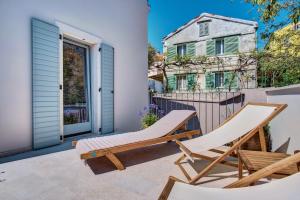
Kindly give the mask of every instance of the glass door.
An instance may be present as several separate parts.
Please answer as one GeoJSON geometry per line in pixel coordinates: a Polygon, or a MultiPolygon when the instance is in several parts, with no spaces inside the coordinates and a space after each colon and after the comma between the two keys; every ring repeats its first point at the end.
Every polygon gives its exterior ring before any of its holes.
{"type": "Polygon", "coordinates": [[[64,39],[63,46],[63,103],[64,111],[63,109],[64,125],[64,136],[68,135],[73,134],[91,131],[91,122],[90,99],[90,87],[89,64],[89,50],[88,46],[80,44],[64,39]]]}

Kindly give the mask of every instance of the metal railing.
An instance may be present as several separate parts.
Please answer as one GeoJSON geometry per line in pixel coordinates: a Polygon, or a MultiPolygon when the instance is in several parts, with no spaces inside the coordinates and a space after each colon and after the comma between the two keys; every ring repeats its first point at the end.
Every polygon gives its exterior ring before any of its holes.
{"type": "Polygon", "coordinates": [[[226,119],[231,115],[239,110],[243,106],[245,98],[243,93],[239,92],[200,92],[196,93],[150,93],[150,108],[151,112],[155,113],[159,117],[161,117],[173,110],[193,110],[197,112],[197,116],[191,119],[188,124],[188,129],[200,129],[203,133],[207,133],[213,130],[221,124],[226,119]]]}

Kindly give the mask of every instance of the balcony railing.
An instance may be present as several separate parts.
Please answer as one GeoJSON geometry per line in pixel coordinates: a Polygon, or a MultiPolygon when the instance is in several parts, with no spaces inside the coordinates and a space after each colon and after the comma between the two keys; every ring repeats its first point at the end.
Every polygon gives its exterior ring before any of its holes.
{"type": "Polygon", "coordinates": [[[161,117],[173,110],[183,110],[181,109],[193,110],[197,112],[197,116],[190,120],[188,124],[188,129],[200,129],[203,133],[207,133],[213,130],[220,125],[226,119],[231,115],[239,110],[243,106],[244,102],[244,94],[240,92],[199,92],[197,93],[150,93],[150,105],[151,111],[159,117],[161,117]]]}

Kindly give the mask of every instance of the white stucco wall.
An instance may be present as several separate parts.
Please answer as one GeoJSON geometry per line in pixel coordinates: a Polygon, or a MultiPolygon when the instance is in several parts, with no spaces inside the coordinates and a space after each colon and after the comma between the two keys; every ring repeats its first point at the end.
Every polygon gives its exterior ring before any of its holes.
{"type": "Polygon", "coordinates": [[[239,23],[226,20],[207,17],[203,17],[198,21],[196,21],[188,26],[187,27],[164,41],[164,46],[163,51],[166,52],[166,47],[172,45],[180,43],[191,42],[196,42],[196,55],[206,55],[206,41],[215,38],[228,36],[233,35],[239,35],[240,45],[238,50],[242,53],[249,52],[255,50],[256,46],[256,26],[248,24],[243,23],[239,23]],[[199,36],[199,26],[198,22],[205,21],[209,20],[209,35],[205,36],[199,36]]]}
{"type": "MultiPolygon", "coordinates": [[[[168,46],[184,43],[191,42],[195,42],[195,51],[196,56],[202,56],[207,54],[207,50],[206,46],[208,40],[215,39],[220,37],[224,37],[228,36],[237,35],[239,39],[239,53],[247,53],[251,52],[256,49],[256,35],[257,23],[251,21],[247,21],[239,19],[235,19],[234,21],[228,19],[221,16],[217,17],[213,15],[206,14],[206,15],[188,23],[186,27],[163,41],[163,52],[166,53],[168,46]],[[204,22],[207,21],[209,25],[209,34],[206,36],[199,36],[199,22],[204,22]]],[[[246,88],[256,88],[256,69],[257,67],[255,63],[254,65],[250,65],[245,68],[247,71],[247,75],[248,75],[254,78],[246,80],[245,77],[242,77],[243,81],[239,81],[239,87],[246,88]]],[[[223,59],[224,66],[223,70],[232,70],[236,68],[238,61],[238,55],[224,55],[218,57],[223,59]]],[[[198,84],[201,89],[205,89],[205,79],[202,74],[198,80],[198,84]]],[[[220,71],[220,66],[216,65],[210,65],[207,70],[212,71],[220,71]]],[[[167,70],[169,76],[173,72],[177,73],[175,68],[174,68],[167,70]]],[[[200,68],[197,72],[199,73],[203,73],[200,68]]],[[[187,73],[183,71],[182,73],[187,73]]]]}
{"type": "Polygon", "coordinates": [[[288,147],[288,153],[294,153],[294,151],[300,149],[300,115],[299,117],[300,109],[300,85],[296,85],[281,89],[274,89],[268,92],[267,93],[267,101],[270,103],[283,103],[288,104],[288,107],[274,119],[272,121],[270,124],[270,129],[272,141],[272,149],[275,150],[285,143],[290,137],[290,141],[288,147]]]}
{"type": "Polygon", "coordinates": [[[147,17],[149,9],[146,0],[73,0],[28,0],[24,1],[14,0],[0,0],[0,77],[0,153],[7,151],[25,148],[30,148],[32,143],[31,90],[31,26],[30,22],[31,16],[54,24],[57,20],[99,37],[104,41],[112,45],[115,49],[115,127],[116,131],[129,131],[136,130],[140,127],[138,113],[148,102],[147,93],[148,84],[147,81],[147,17]]]}

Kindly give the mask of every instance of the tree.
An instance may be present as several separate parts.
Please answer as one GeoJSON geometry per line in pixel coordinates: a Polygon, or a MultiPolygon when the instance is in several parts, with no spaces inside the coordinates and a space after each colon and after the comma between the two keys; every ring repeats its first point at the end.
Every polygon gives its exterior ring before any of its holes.
{"type": "Polygon", "coordinates": [[[260,15],[260,19],[265,24],[265,28],[261,36],[267,41],[264,51],[260,52],[255,55],[258,65],[258,82],[262,87],[275,86],[283,86],[300,83],[300,59],[299,53],[300,49],[299,40],[299,31],[295,31],[295,25],[299,22],[300,12],[300,0],[246,0],[244,1],[249,2],[256,6],[260,15]],[[284,14],[287,17],[283,17],[284,14]]]}
{"type": "MultiPolygon", "coordinates": [[[[231,61],[232,62],[231,58],[215,56],[198,56],[194,57],[184,56],[176,56],[173,60],[169,61],[165,55],[163,61],[154,66],[161,70],[163,74],[165,82],[164,90],[169,93],[167,73],[167,69],[176,68],[180,71],[181,70],[196,70],[198,75],[200,71],[205,71],[212,66],[217,66],[220,71],[224,71],[226,66],[231,66],[232,66],[233,75],[229,80],[228,87],[229,91],[231,90],[234,79],[237,77],[241,82],[243,87],[245,86],[242,77],[238,77],[238,74],[243,74],[247,71],[247,67],[257,64],[256,53],[250,53],[246,54],[238,54],[237,62],[236,62],[233,67],[231,61]]],[[[244,77],[246,77],[246,73],[245,75],[244,77]]]]}
{"type": "Polygon", "coordinates": [[[250,3],[257,8],[258,11],[260,15],[260,19],[261,19],[265,26],[265,29],[261,36],[262,36],[262,39],[271,40],[274,32],[274,31],[279,29],[286,25],[291,23],[296,24],[299,22],[300,12],[300,4],[299,0],[245,0],[245,1],[250,3]],[[288,17],[284,18],[285,17],[278,18],[282,15],[286,15],[288,17]]]}
{"type": "Polygon", "coordinates": [[[148,44],[148,69],[153,65],[155,61],[155,57],[157,53],[156,49],[149,43],[148,44]]]}
{"type": "Polygon", "coordinates": [[[256,55],[258,64],[258,81],[260,86],[265,87],[273,86],[278,87],[296,84],[300,83],[300,57],[288,54],[289,53],[281,52],[275,54],[271,52],[265,51],[264,52],[260,52],[256,55]]]}

